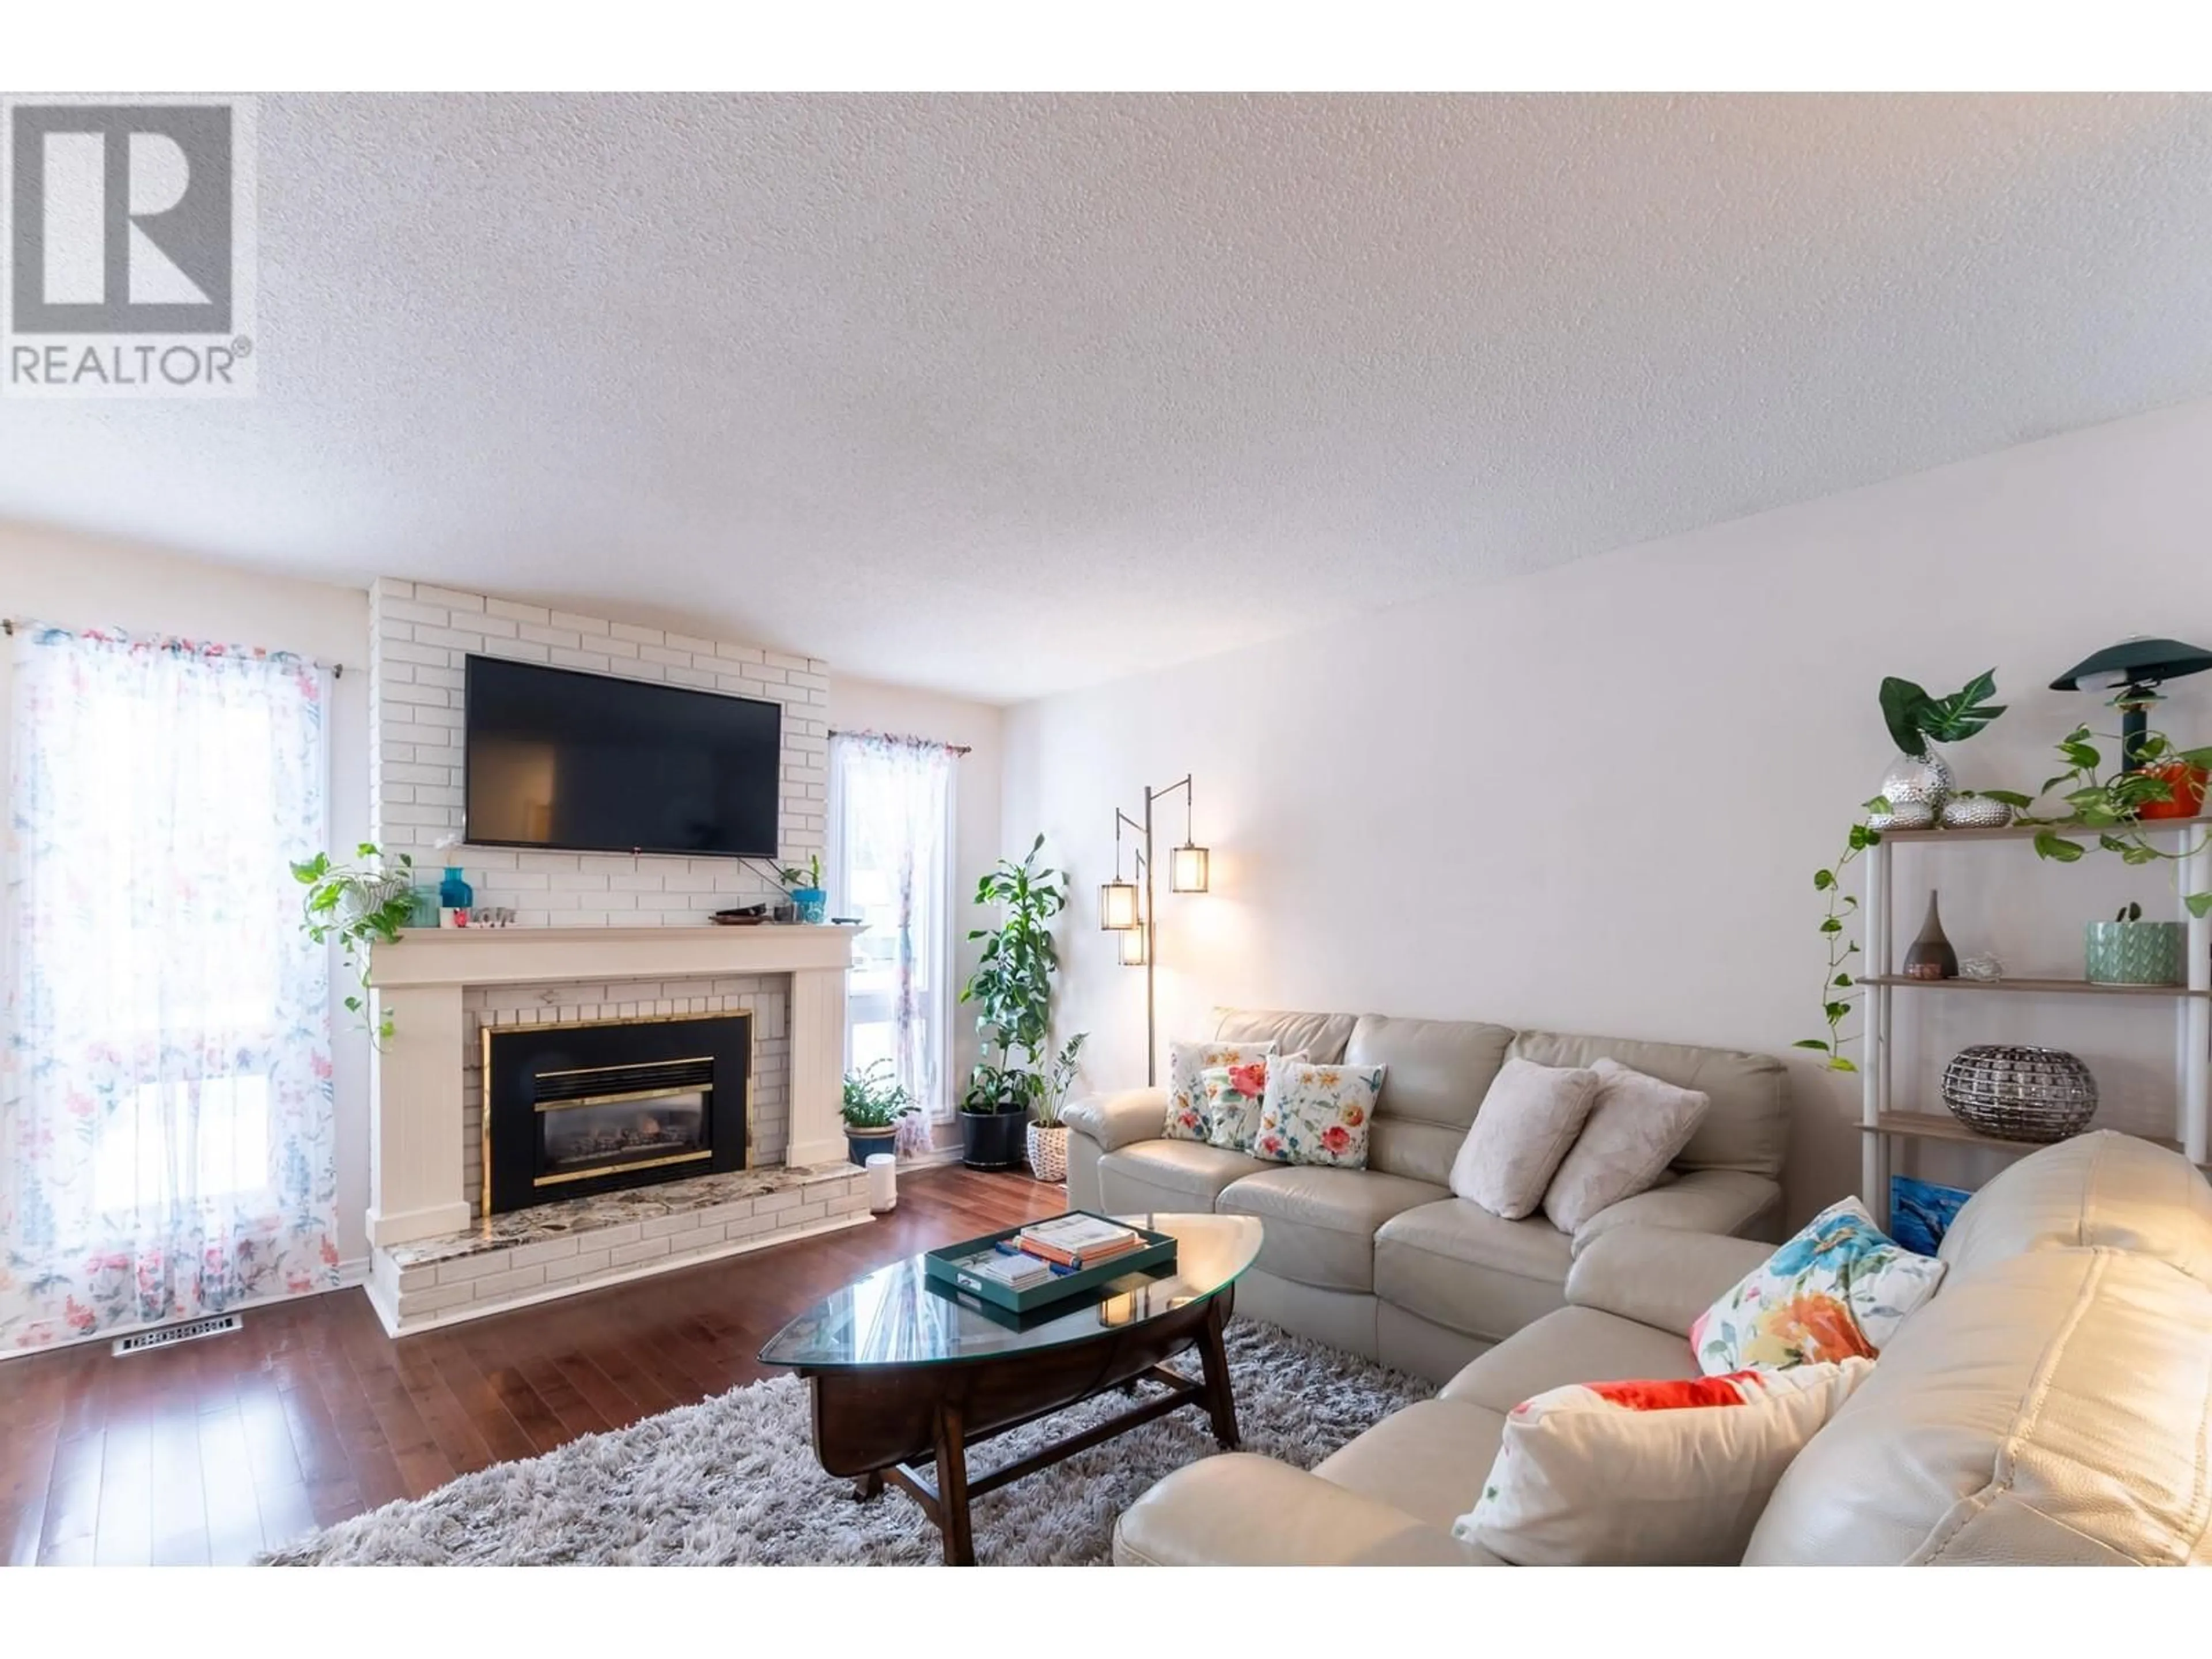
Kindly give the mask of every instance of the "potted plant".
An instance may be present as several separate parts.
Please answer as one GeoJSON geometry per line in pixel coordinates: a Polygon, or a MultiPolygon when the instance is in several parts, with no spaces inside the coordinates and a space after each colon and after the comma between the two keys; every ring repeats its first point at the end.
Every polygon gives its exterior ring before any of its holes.
{"type": "Polygon", "coordinates": [[[969,939],[983,941],[978,965],[961,993],[961,1001],[978,1004],[977,1028],[988,1057],[973,1069],[960,1111],[965,1164],[976,1169],[1008,1169],[1020,1160],[1030,1109],[1046,1097],[1048,1081],[1035,1069],[1046,1055],[1053,975],[1059,963],[1048,923],[1066,905],[1062,873],[1037,863],[1044,839],[1040,834],[1022,861],[1004,859],[979,881],[974,902],[1001,908],[999,926],[971,930],[969,939]]]}
{"type": "Polygon", "coordinates": [[[785,866],[779,871],[780,879],[798,911],[798,920],[806,923],[822,923],[826,918],[827,893],[822,884],[822,867],[819,854],[810,854],[806,866],[785,866]]]}
{"type": "Polygon", "coordinates": [[[899,1121],[919,1109],[902,1085],[896,1079],[890,1060],[879,1060],[859,1072],[848,1072],[843,1079],[842,1111],[850,1162],[864,1167],[870,1154],[895,1152],[899,1121]]]}
{"type": "Polygon", "coordinates": [[[1036,1118],[1026,1128],[1027,1158],[1032,1175],[1040,1182],[1058,1182],[1066,1180],[1067,1132],[1060,1114],[1073,1084],[1079,1055],[1088,1034],[1078,1033],[1063,1045],[1053,1060],[1039,1101],[1036,1118]]]}
{"type": "Polygon", "coordinates": [[[2143,921],[2141,904],[2133,902],[2120,908],[2113,921],[2087,923],[2085,929],[2085,974],[2089,982],[2106,984],[2171,985],[2182,983],[2185,978],[2186,929],[2180,922],[2143,921]]]}
{"type": "Polygon", "coordinates": [[[388,1013],[373,1026],[368,1018],[368,947],[374,941],[396,942],[413,912],[411,858],[403,853],[388,870],[376,845],[365,842],[356,845],[356,863],[336,864],[326,852],[289,866],[295,880],[307,889],[302,902],[302,929],[318,945],[337,938],[357,984],[357,992],[343,998],[343,1006],[359,1020],[379,1048],[392,1036],[393,1024],[388,1013]]]}

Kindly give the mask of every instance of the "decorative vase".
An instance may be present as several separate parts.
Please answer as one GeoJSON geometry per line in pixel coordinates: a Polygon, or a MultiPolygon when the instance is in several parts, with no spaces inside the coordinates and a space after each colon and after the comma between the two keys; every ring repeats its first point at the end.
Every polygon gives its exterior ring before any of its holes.
{"type": "Polygon", "coordinates": [[[474,890],[465,879],[461,866],[445,866],[439,889],[439,901],[441,907],[463,910],[474,907],[474,890]]]}
{"type": "Polygon", "coordinates": [[[1944,803],[1938,815],[1942,826],[1948,830],[2004,828],[2011,821],[2012,809],[2004,803],[1978,795],[1954,795],[1944,803]]]}
{"type": "Polygon", "coordinates": [[[2160,778],[2168,785],[2172,798],[2168,800],[2145,803],[2138,810],[2138,817],[2144,819],[2167,820],[2192,818],[2202,810],[2209,778],[2205,769],[2182,761],[2168,761],[2142,769],[2148,775],[2160,778]]]}
{"type": "Polygon", "coordinates": [[[796,909],[798,920],[804,923],[819,924],[826,920],[827,890],[816,886],[791,889],[789,896],[796,909]]]}
{"type": "Polygon", "coordinates": [[[2092,983],[2161,986],[2184,983],[2186,956],[2186,929],[2180,922],[2117,921],[2090,922],[2085,926],[2085,974],[2092,983]]]}
{"type": "Polygon", "coordinates": [[[1978,1133],[2008,1140],[2046,1143],[2063,1139],[2087,1129],[2097,1107],[2099,1092],[2093,1075],[2079,1058],[2063,1051],[2033,1046],[1973,1045],[1960,1052],[1944,1068],[1942,1088],[1943,1098],[1955,1117],[1978,1133]]]}
{"type": "Polygon", "coordinates": [[[1054,1184],[1065,1181],[1066,1175],[1066,1149],[1069,1132],[1065,1125],[1048,1126],[1032,1122],[1027,1126],[1026,1135],[1028,1164],[1036,1180],[1054,1184]]]}
{"type": "Polygon", "coordinates": [[[1941,925],[1936,892],[1931,891],[1923,927],[1906,951],[1902,969],[1907,977],[1932,980],[1956,978],[1958,972],[1958,958],[1941,925]]]}
{"type": "Polygon", "coordinates": [[[1870,817],[1869,825],[1874,829],[1919,828],[1934,822],[1955,788],[1955,779],[1945,758],[1932,745],[1920,757],[1897,756],[1885,774],[1878,793],[1889,802],[1890,811],[1870,817]]]}

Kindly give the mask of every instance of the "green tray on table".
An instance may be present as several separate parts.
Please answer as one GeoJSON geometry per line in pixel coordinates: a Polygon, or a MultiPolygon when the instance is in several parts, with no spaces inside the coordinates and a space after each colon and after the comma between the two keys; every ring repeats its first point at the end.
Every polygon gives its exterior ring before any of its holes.
{"type": "MultiPolygon", "coordinates": [[[[1000,1242],[1015,1239],[1028,1223],[926,1252],[924,1261],[928,1277],[965,1296],[972,1296],[1006,1311],[1022,1314],[1103,1287],[1133,1273],[1175,1266],[1177,1245],[1173,1237],[1127,1223],[1143,1242],[1137,1248],[1071,1273],[1056,1274],[1042,1283],[1018,1289],[961,1269],[963,1262],[994,1249],[1000,1242]]],[[[1102,1220],[1113,1220],[1088,1212],[1068,1212],[1102,1220]]]]}

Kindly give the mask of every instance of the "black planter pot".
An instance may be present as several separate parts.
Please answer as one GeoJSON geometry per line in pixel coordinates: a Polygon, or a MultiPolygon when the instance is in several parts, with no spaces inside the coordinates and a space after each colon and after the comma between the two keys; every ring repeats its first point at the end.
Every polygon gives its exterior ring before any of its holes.
{"type": "Polygon", "coordinates": [[[878,1153],[895,1153],[897,1130],[895,1127],[880,1129],[855,1130],[849,1127],[845,1132],[850,1163],[865,1168],[867,1157],[878,1153]]]}
{"type": "Polygon", "coordinates": [[[1002,1170],[1014,1167],[1023,1161],[1026,1126],[1030,1116],[1026,1109],[991,1113],[977,1113],[963,1109],[959,1115],[963,1137],[963,1163],[967,1167],[981,1170],[1002,1170]]]}

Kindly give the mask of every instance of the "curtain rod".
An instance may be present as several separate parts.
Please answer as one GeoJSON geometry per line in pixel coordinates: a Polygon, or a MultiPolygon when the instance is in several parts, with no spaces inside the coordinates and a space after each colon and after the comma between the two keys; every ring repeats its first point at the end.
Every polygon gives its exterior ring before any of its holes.
{"type": "MultiPolygon", "coordinates": [[[[21,626],[46,625],[37,619],[10,617],[0,619],[0,631],[11,638],[21,626]]],[[[344,665],[316,658],[307,658],[313,665],[327,671],[336,678],[342,678],[344,672],[344,665]]],[[[289,656],[299,653],[283,653],[289,656]]],[[[81,630],[63,630],[76,633],[81,630]]]]}
{"type": "Polygon", "coordinates": [[[941,749],[957,756],[964,756],[972,752],[971,746],[947,743],[908,734],[887,732],[869,729],[833,729],[829,732],[831,737],[876,738],[916,746],[941,749]]]}

